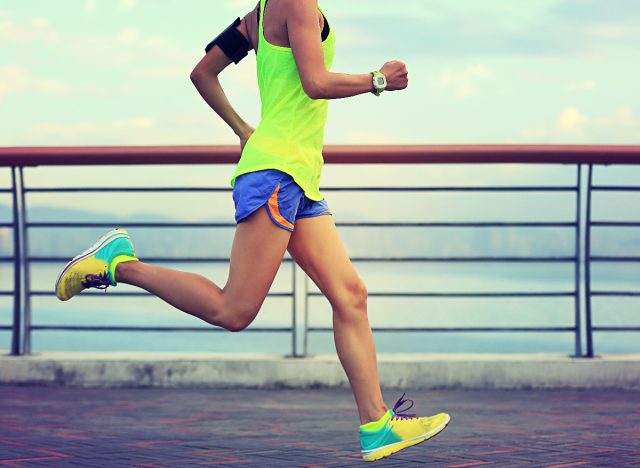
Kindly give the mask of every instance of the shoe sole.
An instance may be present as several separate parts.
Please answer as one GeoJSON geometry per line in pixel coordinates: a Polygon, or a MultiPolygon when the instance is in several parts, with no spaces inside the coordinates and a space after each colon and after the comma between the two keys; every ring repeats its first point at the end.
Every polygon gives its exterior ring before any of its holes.
{"type": "Polygon", "coordinates": [[[413,439],[397,442],[378,449],[374,452],[367,455],[368,458],[362,457],[364,461],[376,461],[391,455],[405,448],[413,446],[425,441],[431,439],[444,430],[451,420],[451,418],[448,414],[446,420],[439,426],[432,430],[413,439]]]}
{"type": "Polygon", "coordinates": [[[55,287],[56,297],[57,295],[58,287],[61,280],[65,273],[72,267],[80,261],[90,256],[103,247],[114,240],[121,238],[130,238],[127,232],[113,232],[117,230],[112,230],[107,233],[97,240],[92,247],[91,247],[75,257],[66,264],[56,281],[55,287]]]}

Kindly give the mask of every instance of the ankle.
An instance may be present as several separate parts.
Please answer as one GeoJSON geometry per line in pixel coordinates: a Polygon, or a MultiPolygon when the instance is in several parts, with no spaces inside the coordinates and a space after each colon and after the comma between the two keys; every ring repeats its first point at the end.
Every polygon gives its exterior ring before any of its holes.
{"type": "Polygon", "coordinates": [[[386,413],[389,409],[383,405],[382,407],[372,408],[364,413],[365,414],[360,415],[360,424],[362,425],[380,420],[386,413]]]}
{"type": "Polygon", "coordinates": [[[127,283],[129,278],[130,278],[133,271],[139,266],[140,262],[138,261],[122,261],[116,265],[115,270],[115,278],[116,282],[123,282],[127,283]]]}

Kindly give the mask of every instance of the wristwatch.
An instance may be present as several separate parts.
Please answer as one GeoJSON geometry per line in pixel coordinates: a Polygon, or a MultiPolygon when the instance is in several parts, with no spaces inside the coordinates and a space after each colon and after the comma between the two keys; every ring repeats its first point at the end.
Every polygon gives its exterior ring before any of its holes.
{"type": "Polygon", "coordinates": [[[371,72],[372,76],[373,85],[373,89],[371,93],[378,96],[386,89],[387,85],[386,77],[382,73],[378,71],[371,72]]]}

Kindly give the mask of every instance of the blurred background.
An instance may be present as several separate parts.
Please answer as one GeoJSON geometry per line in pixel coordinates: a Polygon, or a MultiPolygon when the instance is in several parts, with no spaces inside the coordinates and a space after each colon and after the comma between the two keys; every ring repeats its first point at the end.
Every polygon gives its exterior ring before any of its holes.
{"type": "MultiPolygon", "coordinates": [[[[332,72],[367,73],[394,59],[407,63],[409,88],[375,98],[369,94],[330,102],[325,144],[551,144],[640,145],[640,96],[636,88],[640,69],[640,3],[634,0],[529,0],[523,3],[500,0],[405,0],[401,2],[320,0],[320,4],[335,34],[337,51],[332,72]]],[[[0,0],[0,146],[238,145],[238,138],[201,98],[188,78],[208,43],[237,17],[254,8],[256,1],[94,0],[0,0]]],[[[493,221],[574,222],[577,197],[569,192],[344,192],[328,190],[325,195],[337,222],[474,222],[493,221]]],[[[355,257],[572,256],[575,249],[574,231],[564,228],[338,227],[350,254],[355,257]]],[[[573,263],[355,262],[370,292],[481,292],[572,291],[575,285],[573,263]]],[[[373,327],[571,327],[574,323],[574,299],[568,297],[370,297],[369,316],[373,327]]],[[[27,194],[28,222],[209,222],[234,223],[231,193],[31,193],[27,194]]],[[[323,187],[568,186],[577,184],[575,165],[456,164],[372,165],[325,165],[323,187]]],[[[36,331],[32,338],[32,350],[238,351],[290,352],[290,332],[262,333],[36,331]]],[[[85,295],[63,304],[49,294],[31,299],[33,325],[208,326],[152,297],[116,297],[136,289],[123,285],[99,295],[85,295]]],[[[37,167],[24,169],[26,187],[227,187],[234,166],[37,167]]],[[[383,332],[375,333],[378,352],[573,352],[573,333],[487,332],[383,332]]],[[[225,257],[229,252],[234,228],[129,228],[140,257],[225,257]]],[[[259,124],[260,107],[254,53],[222,72],[221,82],[235,110],[254,127],[259,124]]],[[[72,257],[89,246],[106,228],[29,229],[29,255],[72,257]]],[[[640,192],[610,192],[594,195],[592,217],[598,220],[640,221],[640,192]]],[[[594,325],[640,326],[637,297],[598,297],[593,299],[594,325]]],[[[597,255],[640,256],[639,228],[596,229],[592,233],[592,250],[597,255]]],[[[592,268],[593,289],[634,290],[640,282],[640,264],[599,263],[592,268]]],[[[639,185],[640,167],[614,165],[594,167],[594,185],[639,185]]],[[[269,297],[254,326],[291,326],[291,297],[269,297]]],[[[598,333],[598,352],[638,352],[638,332],[598,333]]],[[[31,289],[51,292],[62,263],[34,263],[31,267],[31,289]]],[[[228,263],[176,263],[168,266],[201,273],[221,285],[226,281],[228,263]]],[[[331,327],[331,309],[324,297],[310,296],[308,302],[309,327],[331,327]]],[[[309,334],[308,353],[334,352],[331,332],[309,334]]],[[[283,264],[271,292],[291,292],[291,263],[283,264]]],[[[0,228],[0,257],[13,254],[11,229],[0,228]]],[[[0,223],[11,221],[11,194],[0,192],[0,223]]],[[[13,298],[0,295],[0,322],[10,324],[13,298]]],[[[0,290],[12,289],[11,263],[0,263],[0,290]]],[[[0,169],[0,188],[11,186],[10,169],[0,169]]],[[[9,348],[10,331],[1,331],[0,348],[9,348]]]]}

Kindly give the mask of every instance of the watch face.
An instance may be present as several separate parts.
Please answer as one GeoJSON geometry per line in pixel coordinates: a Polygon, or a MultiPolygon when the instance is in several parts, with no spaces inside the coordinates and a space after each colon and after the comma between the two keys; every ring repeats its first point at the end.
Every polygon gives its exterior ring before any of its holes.
{"type": "Polygon", "coordinates": [[[377,76],[376,78],[376,82],[377,86],[381,86],[385,84],[385,81],[384,77],[380,76],[377,76]]]}

